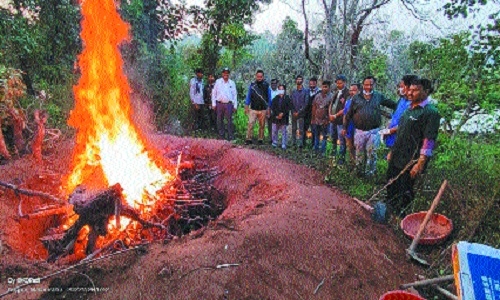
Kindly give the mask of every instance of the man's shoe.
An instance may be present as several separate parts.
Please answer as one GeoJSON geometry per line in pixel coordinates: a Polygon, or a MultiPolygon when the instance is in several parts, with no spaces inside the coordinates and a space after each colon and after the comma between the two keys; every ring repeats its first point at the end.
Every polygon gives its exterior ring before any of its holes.
{"type": "Polygon", "coordinates": [[[243,144],[248,145],[252,144],[252,141],[250,140],[245,140],[245,143],[243,144]]]}
{"type": "Polygon", "coordinates": [[[263,143],[264,145],[263,140],[258,140],[258,143],[259,145],[263,145],[263,143]]]}

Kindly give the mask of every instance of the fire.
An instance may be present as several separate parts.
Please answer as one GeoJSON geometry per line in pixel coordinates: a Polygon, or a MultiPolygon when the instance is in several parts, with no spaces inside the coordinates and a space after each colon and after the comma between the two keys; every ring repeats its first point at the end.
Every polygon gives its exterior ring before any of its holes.
{"type": "Polygon", "coordinates": [[[77,129],[76,144],[72,158],[71,172],[67,178],[65,187],[68,193],[81,183],[97,188],[102,188],[118,183],[122,186],[124,195],[129,205],[136,208],[143,202],[147,195],[153,195],[174,177],[161,164],[161,157],[153,150],[147,150],[145,139],[132,121],[130,97],[131,89],[123,72],[123,61],[118,47],[120,43],[129,40],[129,25],[121,19],[116,9],[114,0],[83,0],[81,8],[83,17],[81,34],[84,48],[78,59],[81,75],[78,85],[74,87],[75,105],[67,124],[77,129]]]}

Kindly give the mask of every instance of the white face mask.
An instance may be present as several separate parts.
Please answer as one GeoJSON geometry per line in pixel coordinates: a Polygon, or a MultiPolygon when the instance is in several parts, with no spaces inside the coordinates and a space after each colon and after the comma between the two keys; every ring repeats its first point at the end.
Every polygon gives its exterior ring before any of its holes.
{"type": "Polygon", "coordinates": [[[277,95],[284,95],[285,91],[283,90],[278,90],[277,93],[277,95]]]}
{"type": "Polygon", "coordinates": [[[398,90],[400,95],[404,96],[404,89],[403,88],[399,88],[398,90]]]}
{"type": "Polygon", "coordinates": [[[373,94],[373,91],[369,92],[366,92],[364,89],[363,92],[364,95],[369,95],[373,94]]]}

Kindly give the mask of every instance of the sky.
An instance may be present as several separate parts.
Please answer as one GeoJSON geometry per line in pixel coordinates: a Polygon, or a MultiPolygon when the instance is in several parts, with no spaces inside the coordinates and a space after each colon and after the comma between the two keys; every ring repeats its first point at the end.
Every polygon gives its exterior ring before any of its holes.
{"type": "MultiPolygon", "coordinates": [[[[403,31],[412,36],[432,38],[437,37],[444,36],[450,33],[468,29],[468,24],[477,24],[486,19],[487,14],[495,9],[500,11],[500,4],[491,3],[482,10],[482,13],[475,17],[471,17],[466,20],[461,18],[450,21],[443,14],[443,12],[437,10],[443,5],[444,1],[434,0],[418,0],[422,4],[417,6],[422,15],[431,17],[440,28],[435,27],[429,22],[424,22],[417,19],[401,4],[401,1],[394,1],[382,7],[377,13],[378,19],[386,21],[385,23],[371,26],[376,31],[382,28],[391,30],[395,29],[403,31]]],[[[293,20],[297,21],[299,29],[304,29],[303,15],[290,7],[300,9],[300,0],[273,0],[273,2],[261,12],[256,15],[256,20],[251,29],[259,33],[269,30],[275,34],[280,32],[282,23],[286,16],[290,16],[293,20]]],[[[308,0],[306,8],[308,12],[310,26],[318,23],[323,15],[320,0],[308,0]],[[319,17],[314,18],[315,15],[319,17]]]]}

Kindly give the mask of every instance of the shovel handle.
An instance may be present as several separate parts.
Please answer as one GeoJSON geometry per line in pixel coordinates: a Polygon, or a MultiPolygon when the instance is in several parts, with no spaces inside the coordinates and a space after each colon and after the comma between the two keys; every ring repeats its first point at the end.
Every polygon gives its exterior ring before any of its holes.
{"type": "Polygon", "coordinates": [[[430,219],[435,209],[439,203],[441,197],[447,185],[447,180],[444,180],[438,192],[438,193],[434,199],[422,223],[421,223],[417,233],[414,238],[408,250],[409,253],[413,253],[430,219]]]}

